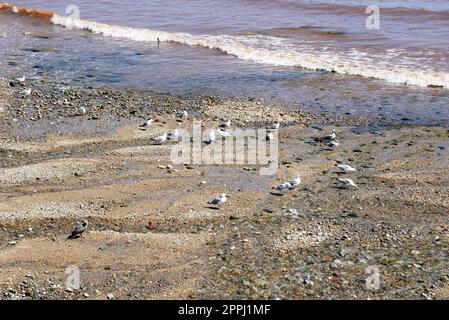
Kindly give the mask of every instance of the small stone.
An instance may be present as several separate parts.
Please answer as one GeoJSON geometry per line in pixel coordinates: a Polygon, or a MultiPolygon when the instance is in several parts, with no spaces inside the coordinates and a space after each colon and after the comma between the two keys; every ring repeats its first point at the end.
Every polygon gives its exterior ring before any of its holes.
{"type": "Polygon", "coordinates": [[[107,296],[108,301],[109,300],[113,300],[114,299],[114,295],[111,293],[110,292],[107,296]]]}
{"type": "Polygon", "coordinates": [[[339,269],[343,267],[344,265],[342,261],[338,259],[335,259],[331,264],[331,269],[339,269]]]}

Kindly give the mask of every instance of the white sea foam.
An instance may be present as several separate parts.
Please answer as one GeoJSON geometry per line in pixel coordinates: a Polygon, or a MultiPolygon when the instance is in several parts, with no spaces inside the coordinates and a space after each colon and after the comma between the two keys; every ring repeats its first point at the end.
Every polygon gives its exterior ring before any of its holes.
{"type": "Polygon", "coordinates": [[[350,75],[381,79],[394,83],[398,83],[421,86],[438,86],[449,88],[449,73],[440,71],[422,69],[404,62],[392,64],[374,63],[362,52],[358,55],[353,52],[346,56],[329,51],[324,52],[308,47],[307,44],[301,45],[289,43],[287,39],[259,35],[245,36],[213,35],[194,35],[187,33],[173,33],[154,30],[133,28],[100,23],[60,16],[55,14],[51,19],[52,23],[72,29],[82,29],[109,37],[124,38],[135,41],[169,41],[191,46],[200,46],[212,49],[216,49],[244,60],[271,65],[300,67],[313,70],[320,70],[350,75]]]}

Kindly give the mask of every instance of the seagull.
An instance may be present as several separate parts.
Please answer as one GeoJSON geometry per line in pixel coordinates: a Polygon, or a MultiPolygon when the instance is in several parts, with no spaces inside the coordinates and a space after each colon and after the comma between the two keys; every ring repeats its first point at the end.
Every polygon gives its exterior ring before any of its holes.
{"type": "Polygon", "coordinates": [[[227,200],[227,195],[224,193],[221,194],[213,199],[214,200],[210,201],[210,204],[215,205],[219,205],[217,206],[224,204],[227,200]]]}
{"type": "Polygon", "coordinates": [[[176,129],[175,130],[169,133],[168,135],[170,139],[170,140],[174,140],[178,139],[179,135],[179,131],[180,130],[176,129]]]}
{"type": "Polygon", "coordinates": [[[272,123],[271,129],[276,130],[280,128],[280,124],[281,123],[277,122],[273,124],[272,123]]]}
{"type": "Polygon", "coordinates": [[[218,129],[218,133],[223,137],[228,137],[232,136],[232,135],[224,130],[220,129],[218,129]]]}
{"type": "Polygon", "coordinates": [[[301,179],[299,175],[297,176],[292,180],[288,182],[291,186],[291,187],[295,187],[299,185],[301,183],[301,179]]]}
{"type": "Polygon", "coordinates": [[[326,142],[326,146],[333,148],[338,147],[340,144],[339,140],[334,140],[332,141],[331,141],[327,143],[326,142]]]}
{"type": "Polygon", "coordinates": [[[168,137],[168,135],[169,134],[165,133],[163,135],[153,138],[152,140],[156,142],[162,143],[166,141],[168,137]]]}
{"type": "Polygon", "coordinates": [[[211,130],[211,131],[208,138],[209,138],[209,140],[205,142],[208,144],[210,144],[216,140],[216,138],[214,130],[211,130]]]}
{"type": "Polygon", "coordinates": [[[21,94],[25,95],[23,96],[27,96],[31,95],[32,91],[32,89],[28,88],[30,89],[26,89],[21,92],[21,94]]]}
{"type": "Polygon", "coordinates": [[[281,190],[284,190],[292,188],[292,186],[290,182],[286,182],[284,183],[283,183],[277,186],[275,189],[283,191],[281,190]]]}
{"type": "Polygon", "coordinates": [[[151,126],[154,121],[154,119],[150,119],[146,120],[142,125],[141,123],[140,128],[146,128],[151,126]]]}
{"type": "Polygon", "coordinates": [[[21,82],[21,83],[25,82],[26,78],[27,77],[23,76],[15,79],[17,80],[15,81],[21,82]]]}
{"type": "Polygon", "coordinates": [[[87,110],[86,107],[82,106],[79,108],[81,113],[83,114],[87,114],[87,110]]]}
{"type": "Polygon", "coordinates": [[[67,239],[75,239],[80,237],[84,233],[88,226],[88,221],[83,221],[82,223],[78,223],[75,228],[68,237],[67,239]]]}
{"type": "Polygon", "coordinates": [[[188,112],[187,111],[183,111],[181,115],[181,117],[183,120],[187,120],[189,116],[188,112]]]}
{"type": "Polygon", "coordinates": [[[347,186],[351,186],[357,188],[358,188],[357,186],[352,179],[346,178],[342,178],[344,179],[339,179],[337,180],[343,183],[347,186]]]}
{"type": "Polygon", "coordinates": [[[326,140],[335,140],[336,138],[336,131],[334,130],[332,130],[331,134],[328,135],[323,138],[326,140]]]}
{"type": "Polygon", "coordinates": [[[350,166],[351,165],[344,164],[340,164],[336,166],[341,170],[346,173],[351,172],[357,172],[357,169],[350,166]]]}
{"type": "Polygon", "coordinates": [[[230,128],[231,126],[231,120],[227,120],[227,121],[221,124],[220,125],[221,128],[230,128]]]}
{"type": "Polygon", "coordinates": [[[268,133],[266,136],[266,140],[269,141],[274,140],[274,134],[272,133],[268,133]]]}

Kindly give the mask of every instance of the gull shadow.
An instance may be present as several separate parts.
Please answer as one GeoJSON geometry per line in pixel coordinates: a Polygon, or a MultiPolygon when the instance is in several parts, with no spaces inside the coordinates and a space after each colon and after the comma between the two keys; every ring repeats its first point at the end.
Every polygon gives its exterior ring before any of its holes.
{"type": "Polygon", "coordinates": [[[346,186],[333,186],[333,188],[341,190],[348,190],[351,189],[346,186]]]}
{"type": "Polygon", "coordinates": [[[206,206],[206,208],[213,210],[219,210],[221,209],[215,206],[206,206]]]}

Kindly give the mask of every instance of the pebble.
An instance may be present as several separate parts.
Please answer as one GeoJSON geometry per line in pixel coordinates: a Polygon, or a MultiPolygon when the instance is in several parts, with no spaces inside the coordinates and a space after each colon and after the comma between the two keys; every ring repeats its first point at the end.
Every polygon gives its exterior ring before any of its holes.
{"type": "Polygon", "coordinates": [[[331,264],[331,269],[339,269],[343,267],[344,267],[344,263],[340,260],[339,259],[335,259],[331,264]]]}

